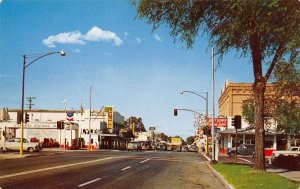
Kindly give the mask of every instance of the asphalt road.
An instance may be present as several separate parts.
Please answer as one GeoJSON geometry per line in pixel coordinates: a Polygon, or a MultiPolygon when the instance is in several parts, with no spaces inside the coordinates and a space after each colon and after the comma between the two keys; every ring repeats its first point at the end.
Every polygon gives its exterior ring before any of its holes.
{"type": "Polygon", "coordinates": [[[16,159],[0,160],[0,189],[11,188],[56,188],[93,188],[116,189],[133,189],[137,188],[142,189],[170,189],[168,188],[177,189],[182,188],[186,189],[195,188],[224,188],[221,182],[213,174],[206,164],[206,160],[197,153],[181,152],[169,152],[161,151],[139,152],[111,151],[92,152],[84,151],[68,152],[41,152],[39,156],[16,159]]]}

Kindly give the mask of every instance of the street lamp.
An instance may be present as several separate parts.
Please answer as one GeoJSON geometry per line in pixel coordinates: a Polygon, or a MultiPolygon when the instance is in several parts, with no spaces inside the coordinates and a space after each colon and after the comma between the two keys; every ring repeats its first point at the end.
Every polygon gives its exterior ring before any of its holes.
{"type": "MultiPolygon", "coordinates": [[[[206,123],[208,123],[208,92],[205,92],[206,96],[205,97],[195,92],[186,90],[183,90],[179,93],[183,94],[184,93],[190,93],[196,95],[200,97],[206,101],[206,116],[205,114],[206,119],[206,123]]],[[[206,139],[206,154],[208,154],[208,136],[206,139]]]]}
{"type": "Polygon", "coordinates": [[[179,93],[183,94],[184,93],[191,93],[200,97],[206,101],[206,118],[208,118],[208,92],[204,92],[206,93],[206,97],[203,96],[195,92],[186,90],[184,92],[183,90],[179,93]]]}
{"type": "Polygon", "coordinates": [[[20,146],[20,154],[22,157],[23,153],[23,144],[24,126],[24,94],[25,76],[25,69],[29,67],[31,64],[44,57],[54,54],[60,54],[61,56],[65,56],[66,54],[63,50],[61,51],[57,51],[44,54],[36,58],[32,61],[26,64],[26,58],[28,58],[27,55],[23,55],[23,64],[22,81],[22,98],[21,117],[21,129],[20,146]]]}

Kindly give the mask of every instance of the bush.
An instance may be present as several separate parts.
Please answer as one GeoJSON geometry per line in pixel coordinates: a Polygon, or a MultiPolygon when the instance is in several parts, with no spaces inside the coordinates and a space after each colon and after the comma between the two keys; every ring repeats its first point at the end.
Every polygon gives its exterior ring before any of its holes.
{"type": "Polygon", "coordinates": [[[274,159],[273,164],[275,166],[287,169],[294,170],[300,170],[300,157],[299,155],[295,156],[290,156],[292,155],[287,156],[283,155],[280,155],[274,159]]]}

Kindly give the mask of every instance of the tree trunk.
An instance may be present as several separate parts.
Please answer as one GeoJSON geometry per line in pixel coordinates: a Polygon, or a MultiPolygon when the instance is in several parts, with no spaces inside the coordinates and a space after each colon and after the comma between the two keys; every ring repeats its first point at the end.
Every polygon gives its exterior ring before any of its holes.
{"type": "Polygon", "coordinates": [[[259,82],[258,82],[253,85],[255,110],[254,122],[255,124],[255,158],[253,170],[256,171],[265,171],[265,161],[264,156],[265,158],[264,147],[264,138],[265,140],[264,133],[264,96],[266,85],[263,81],[259,82]]]}

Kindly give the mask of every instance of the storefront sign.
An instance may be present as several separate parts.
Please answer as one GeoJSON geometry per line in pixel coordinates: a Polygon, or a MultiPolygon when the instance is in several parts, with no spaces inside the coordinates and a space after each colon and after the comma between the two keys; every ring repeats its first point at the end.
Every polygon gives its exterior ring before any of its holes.
{"type": "MultiPolygon", "coordinates": [[[[227,118],[214,118],[214,127],[227,127],[227,118]]],[[[212,125],[212,118],[210,118],[208,119],[209,123],[208,122],[210,128],[212,125]]]]}
{"type": "MultiPolygon", "coordinates": [[[[52,124],[53,123],[38,123],[36,124],[24,124],[24,128],[29,129],[56,129],[57,127],[56,123],[52,124]]],[[[21,125],[19,124],[15,124],[15,127],[21,127],[21,125]]]]}
{"type": "Polygon", "coordinates": [[[66,113],[67,115],[66,119],[69,121],[73,121],[73,117],[74,113],[73,111],[67,111],[66,113]]]}
{"type": "Polygon", "coordinates": [[[113,107],[111,106],[106,106],[104,109],[105,113],[106,111],[108,116],[107,127],[108,129],[112,129],[113,127],[113,107]]]}
{"type": "Polygon", "coordinates": [[[96,135],[100,134],[100,129],[91,129],[90,131],[92,132],[89,133],[89,129],[81,129],[81,134],[90,134],[90,133],[93,134],[98,134],[96,135]]]}

